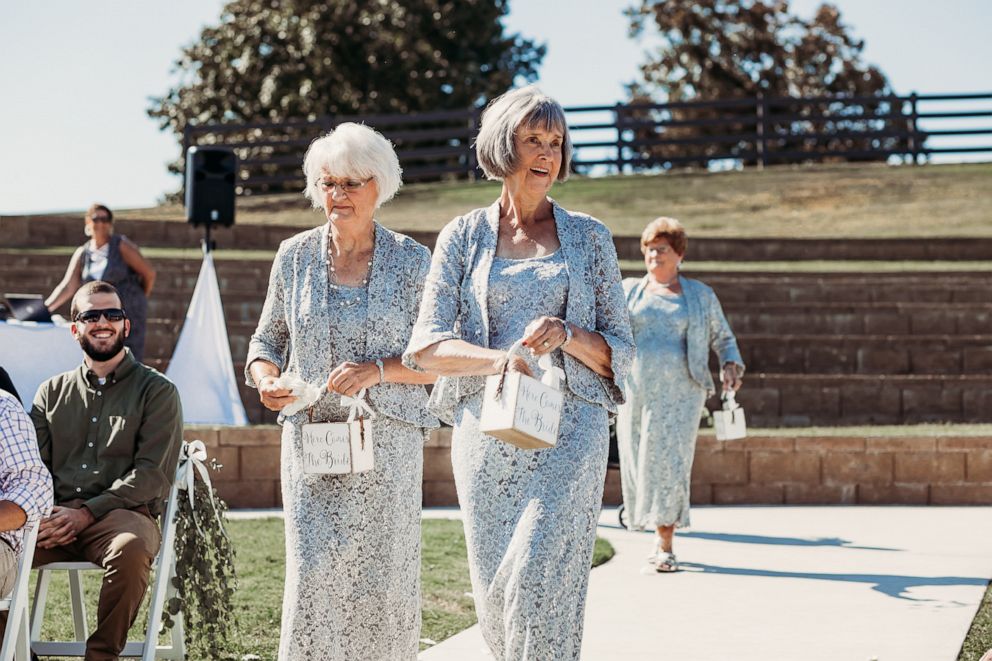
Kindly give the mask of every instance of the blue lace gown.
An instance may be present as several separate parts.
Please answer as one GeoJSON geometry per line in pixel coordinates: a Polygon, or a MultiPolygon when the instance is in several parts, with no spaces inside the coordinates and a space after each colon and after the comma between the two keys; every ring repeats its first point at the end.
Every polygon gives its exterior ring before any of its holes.
{"type": "MultiPolygon", "coordinates": [[[[415,661],[418,652],[420,627],[420,526],[424,431],[418,427],[380,414],[366,425],[374,445],[375,470],[351,475],[316,475],[303,473],[300,426],[285,424],[282,437],[282,496],[284,501],[287,557],[279,661],[415,661]]],[[[330,328],[331,353],[336,364],[345,361],[364,361],[368,291],[360,287],[330,288],[327,304],[334,318],[330,328]]],[[[325,394],[315,408],[314,421],[346,421],[348,410],[340,406],[340,395],[325,394]]]]}
{"type": "MultiPolygon", "coordinates": [[[[579,659],[584,611],[596,526],[601,504],[608,448],[608,411],[574,397],[567,388],[557,446],[541,450],[522,450],[478,431],[483,392],[462,399],[456,412],[452,444],[452,461],[458,496],[463,510],[474,599],[482,633],[495,658],[501,661],[550,661],[579,659]]],[[[560,250],[548,256],[518,260],[495,257],[490,275],[488,300],[491,348],[505,350],[522,337],[526,326],[541,315],[564,317],[568,285],[565,263],[560,250]]],[[[535,376],[541,374],[535,359],[525,352],[535,376]]],[[[552,359],[561,367],[561,355],[556,351],[552,359]]]]}
{"type": "Polygon", "coordinates": [[[690,479],[700,418],[707,391],[691,378],[688,367],[686,339],[689,319],[684,295],[666,296],[643,291],[628,305],[636,349],[633,365],[627,381],[628,401],[619,408],[616,428],[620,454],[623,496],[628,518],[634,528],[653,529],[661,525],[690,526],[690,479]]]}

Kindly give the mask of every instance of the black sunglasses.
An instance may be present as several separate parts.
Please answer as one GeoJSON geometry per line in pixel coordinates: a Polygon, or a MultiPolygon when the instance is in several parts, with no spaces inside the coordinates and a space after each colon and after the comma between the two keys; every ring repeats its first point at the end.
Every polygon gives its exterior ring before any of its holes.
{"type": "Polygon", "coordinates": [[[108,322],[120,322],[126,318],[125,310],[118,308],[109,308],[105,309],[93,309],[78,313],[74,316],[74,321],[88,324],[97,322],[101,316],[105,317],[108,322]]]}

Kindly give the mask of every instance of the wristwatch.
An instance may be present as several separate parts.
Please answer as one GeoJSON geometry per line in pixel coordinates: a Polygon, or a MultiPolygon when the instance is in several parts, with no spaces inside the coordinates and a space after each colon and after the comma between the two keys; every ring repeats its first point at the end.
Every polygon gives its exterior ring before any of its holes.
{"type": "Polygon", "coordinates": [[[380,359],[376,359],[375,364],[378,369],[379,373],[379,384],[384,383],[384,362],[380,359]]]}
{"type": "Polygon", "coordinates": [[[565,339],[558,349],[564,349],[572,341],[573,337],[571,326],[568,321],[562,320],[563,327],[565,332],[565,339]]]}

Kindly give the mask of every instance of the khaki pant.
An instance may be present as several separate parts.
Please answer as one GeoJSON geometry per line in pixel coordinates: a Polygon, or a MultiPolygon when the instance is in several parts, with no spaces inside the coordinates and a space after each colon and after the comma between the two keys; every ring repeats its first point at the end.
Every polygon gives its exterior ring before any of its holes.
{"type": "Polygon", "coordinates": [[[15,582],[17,566],[17,556],[11,546],[4,540],[0,539],[0,599],[9,597],[15,582]]]}
{"type": "MultiPolygon", "coordinates": [[[[54,562],[87,561],[103,567],[105,571],[98,603],[97,626],[86,642],[86,661],[115,661],[126,644],[128,631],[135,620],[148,584],[151,564],[158,552],[161,542],[161,535],[157,524],[144,507],[136,510],[115,509],[88,527],[70,544],[49,549],[36,548],[32,566],[37,566],[54,562]]],[[[81,502],[67,502],[64,506],[79,506],[81,502]]]]}

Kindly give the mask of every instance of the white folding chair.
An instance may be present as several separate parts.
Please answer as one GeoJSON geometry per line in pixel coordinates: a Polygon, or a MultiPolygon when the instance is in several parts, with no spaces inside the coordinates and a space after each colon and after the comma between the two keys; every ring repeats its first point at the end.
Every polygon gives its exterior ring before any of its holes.
{"type": "MultiPolygon", "coordinates": [[[[83,590],[82,571],[104,571],[100,566],[87,562],[57,562],[38,567],[37,587],[31,612],[30,633],[30,649],[40,656],[85,657],[85,642],[89,636],[83,590]],[[69,577],[70,597],[75,641],[42,641],[41,634],[50,576],[53,570],[66,570],[69,577]]],[[[158,644],[164,606],[176,593],[171,579],[176,576],[175,563],[176,516],[179,482],[176,478],[169,494],[163,519],[161,548],[153,564],[155,575],[145,637],[145,641],[127,641],[121,657],[139,657],[144,661],[163,659],[182,661],[185,657],[185,645],[182,612],[176,616],[170,634],[170,642],[166,646],[158,644]]]]}
{"type": "Polygon", "coordinates": [[[30,521],[24,527],[22,550],[17,564],[15,585],[9,598],[0,599],[0,611],[7,611],[8,615],[6,627],[0,649],[0,661],[30,661],[28,627],[29,576],[38,532],[38,521],[30,521]]]}

